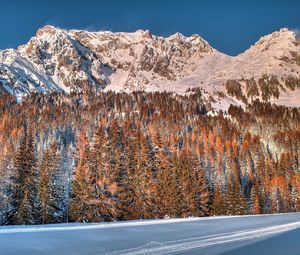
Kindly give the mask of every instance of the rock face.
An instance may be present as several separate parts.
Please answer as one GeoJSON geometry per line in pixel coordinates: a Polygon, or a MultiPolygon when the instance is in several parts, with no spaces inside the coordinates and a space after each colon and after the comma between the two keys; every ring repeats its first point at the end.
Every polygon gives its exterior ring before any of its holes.
{"type": "Polygon", "coordinates": [[[212,53],[213,49],[202,39],[198,36],[185,37],[179,33],[167,38],[154,36],[148,31],[139,30],[133,33],[91,32],[72,30],[68,31],[50,26],[46,26],[37,31],[36,35],[25,45],[20,46],[17,50],[5,50],[0,53],[0,87],[12,93],[20,93],[57,91],[63,91],[69,93],[73,91],[81,91],[91,86],[101,90],[111,84],[116,88],[128,90],[145,89],[147,84],[157,81],[170,81],[179,79],[188,75],[196,68],[196,62],[206,54],[212,53]]]}
{"type": "Polygon", "coordinates": [[[213,101],[216,107],[225,108],[231,103],[240,104],[248,103],[257,98],[266,101],[294,105],[300,104],[300,41],[292,31],[284,29],[263,37],[254,45],[240,55],[233,57],[221,53],[211,47],[207,42],[197,35],[186,37],[178,33],[165,38],[152,35],[149,31],[139,30],[132,33],[90,32],[78,30],[65,30],[50,26],[46,26],[37,31],[36,35],[26,44],[21,46],[16,50],[9,49],[0,52],[0,93],[5,91],[20,96],[33,92],[45,93],[54,91],[67,93],[83,91],[87,89],[125,91],[141,90],[154,91],[173,91],[179,93],[184,93],[190,88],[200,87],[207,98],[215,97],[213,101]],[[287,102],[287,97],[294,98],[292,103],[287,102]],[[220,98],[215,96],[222,94],[220,98]]]}
{"type": "Polygon", "coordinates": [[[104,32],[92,33],[74,30],[70,32],[76,40],[86,47],[92,50],[100,61],[108,67],[110,67],[113,72],[109,78],[110,89],[118,90],[123,89],[127,90],[146,89],[149,84],[154,84],[158,82],[174,81],[185,77],[195,70],[197,65],[197,61],[207,54],[211,53],[213,50],[208,43],[198,36],[185,37],[179,33],[166,38],[158,37],[153,35],[148,31],[139,30],[134,33],[118,33],[104,32]]]}

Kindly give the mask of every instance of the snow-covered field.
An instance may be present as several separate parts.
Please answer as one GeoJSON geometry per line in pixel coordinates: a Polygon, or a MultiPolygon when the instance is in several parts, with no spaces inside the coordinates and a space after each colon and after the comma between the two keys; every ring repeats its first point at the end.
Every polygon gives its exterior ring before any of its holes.
{"type": "Polygon", "coordinates": [[[126,254],[203,254],[207,255],[216,254],[240,254],[244,255],[251,254],[282,254],[286,255],[293,254],[300,254],[299,240],[300,236],[300,213],[284,214],[257,216],[236,216],[200,218],[153,220],[120,222],[96,224],[67,224],[32,226],[16,226],[0,227],[0,254],[8,255],[13,254],[31,255],[38,254],[98,254],[107,254],[111,255],[126,254]]]}

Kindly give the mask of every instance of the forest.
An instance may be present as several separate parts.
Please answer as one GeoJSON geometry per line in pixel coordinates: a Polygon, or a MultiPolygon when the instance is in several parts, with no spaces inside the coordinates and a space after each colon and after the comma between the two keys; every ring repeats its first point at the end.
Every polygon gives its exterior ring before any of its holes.
{"type": "Polygon", "coordinates": [[[231,105],[227,111],[212,112],[205,104],[200,90],[180,95],[164,92],[147,93],[143,92],[123,93],[86,91],[88,92],[68,95],[56,93],[46,95],[40,94],[32,94],[19,101],[13,96],[4,93],[0,98],[0,225],[23,224],[38,224],[72,222],[94,222],[156,218],[279,213],[300,211],[300,109],[281,106],[255,100],[244,108],[231,105]]]}

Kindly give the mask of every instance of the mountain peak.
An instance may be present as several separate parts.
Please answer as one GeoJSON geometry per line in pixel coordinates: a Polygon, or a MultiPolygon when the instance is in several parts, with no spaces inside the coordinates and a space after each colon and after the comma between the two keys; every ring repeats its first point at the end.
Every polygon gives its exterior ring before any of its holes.
{"type": "Polygon", "coordinates": [[[168,37],[168,38],[170,41],[173,40],[182,40],[182,41],[186,39],[186,37],[181,33],[177,32],[173,34],[168,37]]]}
{"type": "Polygon", "coordinates": [[[270,56],[277,57],[281,57],[291,51],[296,51],[298,46],[296,34],[292,31],[286,28],[281,28],[280,30],[261,37],[258,41],[247,50],[243,53],[242,53],[238,56],[248,56],[249,54],[255,56],[260,53],[261,54],[266,54],[270,56]]]}
{"type": "Polygon", "coordinates": [[[36,35],[30,39],[28,43],[24,45],[18,46],[18,50],[23,53],[24,53],[25,51],[26,55],[30,55],[35,52],[40,52],[54,48],[58,49],[63,47],[70,43],[70,36],[67,30],[61,29],[57,27],[55,27],[51,25],[47,25],[37,30],[36,35]]]}
{"type": "Polygon", "coordinates": [[[290,30],[288,28],[284,27],[280,29],[279,32],[282,33],[290,32],[290,30]]]}
{"type": "Polygon", "coordinates": [[[276,31],[270,34],[264,36],[260,38],[256,44],[258,45],[261,44],[268,42],[274,42],[281,43],[284,41],[288,41],[288,40],[292,41],[295,40],[296,36],[296,34],[292,31],[291,31],[287,28],[282,28],[278,31],[276,31]]]}
{"type": "Polygon", "coordinates": [[[45,26],[37,30],[36,35],[38,37],[43,35],[44,34],[53,34],[57,32],[58,30],[62,30],[60,28],[50,25],[45,25],[45,26]]]}
{"type": "Polygon", "coordinates": [[[24,94],[34,91],[42,92],[61,91],[68,93],[75,91],[81,91],[89,87],[119,91],[145,90],[150,91],[164,90],[184,93],[188,87],[200,87],[211,93],[217,91],[226,92],[224,85],[229,80],[253,79],[257,82],[265,76],[278,78],[278,82],[284,81],[289,77],[293,77],[289,81],[298,81],[300,71],[299,42],[294,32],[284,28],[260,38],[250,49],[235,57],[231,57],[212,48],[209,43],[197,34],[186,36],[180,33],[176,33],[168,37],[156,36],[149,31],[140,29],[134,32],[112,32],[108,31],[92,32],[81,30],[68,30],[49,25],[46,25],[37,31],[36,35],[26,44],[16,50],[4,51],[0,54],[0,84],[13,93],[20,93],[24,94]]]}

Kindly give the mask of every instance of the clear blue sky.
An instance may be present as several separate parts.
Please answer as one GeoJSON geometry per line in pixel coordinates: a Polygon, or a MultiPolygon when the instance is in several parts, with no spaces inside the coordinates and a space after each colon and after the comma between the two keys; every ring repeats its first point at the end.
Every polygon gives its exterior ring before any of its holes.
{"type": "Polygon", "coordinates": [[[235,1],[231,0],[209,0],[205,1],[197,0],[125,0],[72,0],[26,0],[0,0],[0,49],[15,47],[28,41],[30,37],[34,35],[37,29],[47,24],[53,25],[64,28],[70,28],[85,29],[93,31],[103,30],[120,31],[134,31],[140,28],[147,29],[158,35],[168,35],[178,31],[186,35],[197,33],[205,39],[215,48],[230,55],[234,55],[245,50],[261,36],[277,30],[282,27],[286,27],[295,29],[300,28],[300,0],[272,0],[268,1],[244,0],[235,1]]]}

